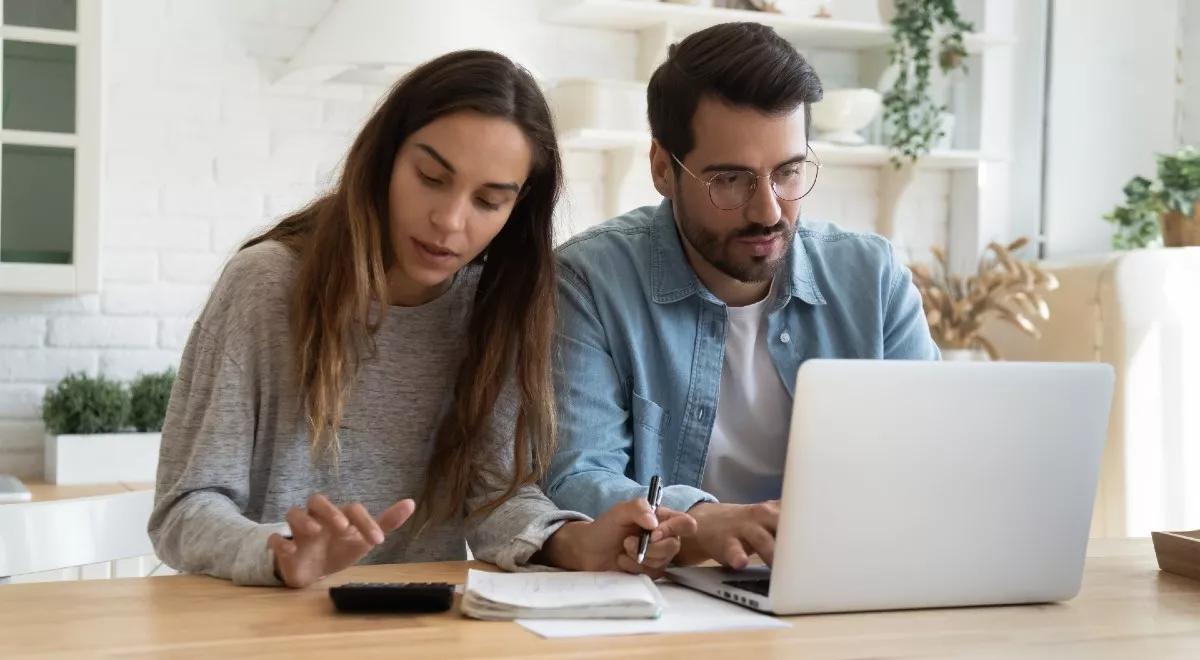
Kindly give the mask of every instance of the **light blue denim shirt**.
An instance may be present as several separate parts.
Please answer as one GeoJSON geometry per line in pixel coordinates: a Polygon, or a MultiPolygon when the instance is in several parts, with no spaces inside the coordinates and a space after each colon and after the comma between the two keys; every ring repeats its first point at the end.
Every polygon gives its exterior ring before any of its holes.
{"type": "MultiPolygon", "coordinates": [[[[715,498],[699,489],[718,404],[725,345],[727,306],[701,283],[685,257],[669,200],[660,205],[640,208],[604,223],[568,241],[559,250],[560,325],[556,340],[555,374],[559,417],[559,447],[545,482],[546,492],[560,507],[596,516],[619,501],[646,496],[646,484],[659,473],[665,485],[663,504],[679,511],[715,498]]],[[[766,318],[771,359],[790,396],[800,364],[811,358],[939,359],[939,352],[930,336],[919,294],[888,241],[878,236],[844,231],[832,225],[801,222],[786,265],[778,271],[766,318]]]]}

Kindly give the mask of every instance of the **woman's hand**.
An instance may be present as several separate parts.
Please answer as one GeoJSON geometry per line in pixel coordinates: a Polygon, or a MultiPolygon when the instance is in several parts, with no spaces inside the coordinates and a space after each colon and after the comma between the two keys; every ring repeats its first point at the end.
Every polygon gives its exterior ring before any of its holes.
{"type": "Polygon", "coordinates": [[[412,499],[401,500],[373,519],[362,504],[355,502],[339,509],[320,493],[309,497],[306,508],[292,507],[285,516],[293,535],[291,540],[274,533],[268,539],[268,545],[274,552],[276,573],[288,587],[302,588],[354,564],[385,539],[386,535],[400,527],[413,513],[416,505],[412,499]]]}
{"type": "Polygon", "coordinates": [[[569,570],[598,571],[619,570],[631,573],[645,573],[655,577],[660,577],[681,548],[681,538],[695,534],[697,528],[695,520],[687,514],[659,506],[656,516],[646,499],[637,499],[620,503],[590,523],[577,521],[565,524],[547,540],[537,560],[569,570]],[[651,531],[651,540],[644,560],[640,565],[637,561],[637,552],[642,530],[651,531]]]}

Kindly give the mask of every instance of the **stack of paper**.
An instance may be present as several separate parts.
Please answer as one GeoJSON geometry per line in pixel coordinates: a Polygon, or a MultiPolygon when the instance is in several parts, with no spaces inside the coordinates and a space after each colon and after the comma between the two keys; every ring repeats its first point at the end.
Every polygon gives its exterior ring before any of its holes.
{"type": "Polygon", "coordinates": [[[469,570],[461,607],[463,614],[478,619],[494,620],[563,618],[570,619],[601,618],[611,619],[656,618],[662,614],[664,601],[653,581],[646,576],[604,572],[496,573],[469,570]]]}

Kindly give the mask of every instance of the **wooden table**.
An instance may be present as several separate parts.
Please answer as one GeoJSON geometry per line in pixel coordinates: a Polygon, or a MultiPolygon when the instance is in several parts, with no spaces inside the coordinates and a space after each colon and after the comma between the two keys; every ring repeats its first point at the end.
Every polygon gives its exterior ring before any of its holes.
{"type": "Polygon", "coordinates": [[[324,588],[347,580],[414,580],[462,582],[467,566],[466,562],[357,567],[308,590],[238,587],[218,579],[190,576],[0,586],[0,657],[97,655],[127,657],[166,656],[179,658],[434,657],[492,656],[516,658],[608,657],[674,658],[735,657],[744,660],[775,658],[823,658],[976,657],[999,658],[1200,658],[1200,583],[1158,571],[1149,540],[1095,541],[1090,549],[1082,595],[1064,604],[790,617],[791,629],[726,633],[544,640],[511,623],[463,620],[457,612],[417,616],[335,614],[324,588]]]}
{"type": "Polygon", "coordinates": [[[49,484],[38,481],[24,481],[26,487],[30,490],[32,502],[55,501],[99,496],[155,489],[155,483],[121,483],[86,485],[65,485],[49,484]]]}

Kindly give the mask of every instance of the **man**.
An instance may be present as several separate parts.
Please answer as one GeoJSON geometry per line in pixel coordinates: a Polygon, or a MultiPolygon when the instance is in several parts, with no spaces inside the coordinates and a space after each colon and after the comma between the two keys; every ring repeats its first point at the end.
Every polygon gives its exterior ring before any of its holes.
{"type": "Polygon", "coordinates": [[[573,239],[560,248],[560,326],[556,372],[559,401],[559,449],[546,482],[547,493],[562,507],[596,515],[620,501],[642,496],[652,475],[660,474],[665,485],[663,506],[690,512],[700,526],[677,557],[682,563],[712,559],[742,569],[752,553],[772,562],[794,381],[801,362],[811,358],[938,359],[910,273],[883,238],[798,222],[802,200],[816,183],[820,164],[808,145],[809,105],[822,97],[820,80],[804,58],[770,28],[750,23],[722,24],[691,35],[673,48],[648,85],[649,117],[654,140],[650,153],[653,182],[665,201],[621,215],[573,239]]]}

